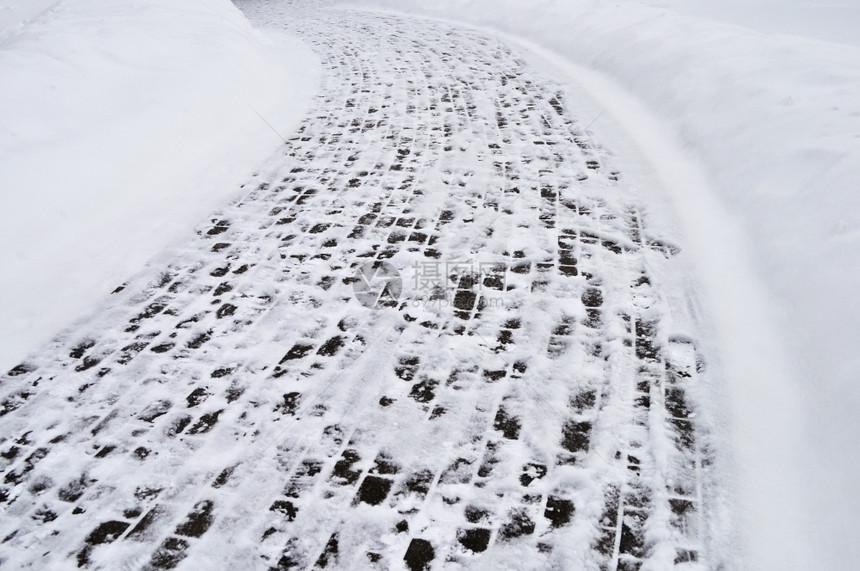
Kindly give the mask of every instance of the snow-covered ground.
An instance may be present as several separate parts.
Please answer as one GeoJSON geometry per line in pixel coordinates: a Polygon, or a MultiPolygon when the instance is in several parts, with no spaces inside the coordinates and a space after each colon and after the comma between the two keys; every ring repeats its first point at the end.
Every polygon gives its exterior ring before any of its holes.
{"type": "MultiPolygon", "coordinates": [[[[722,427],[733,442],[739,513],[750,569],[845,569],[860,558],[856,514],[860,512],[860,427],[860,328],[860,200],[855,187],[860,168],[860,88],[859,7],[847,2],[740,2],[505,0],[354,0],[361,6],[400,10],[472,23],[510,34],[506,41],[527,47],[544,72],[567,84],[573,111],[603,143],[609,142],[624,173],[653,183],[646,194],[658,204],[636,206],[651,215],[670,207],[680,223],[679,241],[698,264],[698,296],[715,330],[709,350],[732,413],[722,427]]],[[[304,114],[317,83],[316,58],[301,43],[255,32],[227,0],[201,2],[153,0],[123,6],[101,0],[0,0],[0,232],[3,241],[0,319],[0,366],[4,371],[141,267],[147,259],[190,234],[191,226],[234,195],[265,156],[282,143],[266,122],[287,137],[304,114]]],[[[95,347],[124,365],[105,338],[95,347]]],[[[290,1],[295,6],[334,3],[290,1]]]]}
{"type": "MultiPolygon", "coordinates": [[[[739,469],[749,510],[750,556],[763,568],[808,567],[808,557],[822,568],[841,568],[860,557],[856,518],[860,504],[860,453],[856,439],[860,426],[860,356],[860,301],[860,199],[855,188],[860,166],[860,51],[856,45],[860,11],[852,3],[684,2],[591,2],[495,0],[419,2],[370,0],[360,3],[485,25],[531,41],[608,78],[643,102],[645,107],[700,164],[713,192],[702,194],[699,181],[689,181],[688,195],[675,193],[673,198],[686,227],[687,240],[697,251],[706,300],[721,338],[721,350],[733,412],[739,469]]],[[[628,105],[607,104],[607,114],[614,114],[635,133],[643,124],[628,105]]],[[[649,150],[656,163],[674,160],[672,155],[649,150]]],[[[682,186],[687,170],[675,169],[676,187],[682,186]]],[[[671,179],[671,163],[660,168],[671,179]]],[[[590,82],[583,78],[579,83],[588,91],[590,82]]]]}
{"type": "Polygon", "coordinates": [[[641,0],[642,4],[658,8],[666,8],[681,14],[742,26],[761,33],[790,35],[827,41],[860,45],[860,3],[854,0],[641,0]]]}
{"type": "Polygon", "coordinates": [[[624,147],[608,147],[586,130],[599,114],[505,40],[458,26],[372,13],[303,9],[286,3],[249,0],[240,3],[254,21],[287,28],[314,44],[324,68],[324,82],[312,112],[247,183],[241,197],[217,210],[191,238],[166,249],[86,318],[67,328],[0,379],[0,556],[5,565],[55,568],[71,562],[89,568],[573,569],[738,568],[730,485],[710,348],[702,343],[703,323],[687,279],[691,257],[659,201],[659,191],[624,147]],[[374,278],[379,268],[402,279],[390,288],[374,278]]]}
{"type": "Polygon", "coordinates": [[[101,0],[0,0],[0,243],[2,247],[2,279],[0,283],[0,368],[7,368],[71,320],[78,317],[167,244],[190,231],[191,226],[237,192],[239,185],[267,154],[283,142],[257,114],[281,132],[290,132],[304,115],[319,82],[316,55],[294,39],[257,32],[228,0],[150,0],[128,4],[101,0]]]}

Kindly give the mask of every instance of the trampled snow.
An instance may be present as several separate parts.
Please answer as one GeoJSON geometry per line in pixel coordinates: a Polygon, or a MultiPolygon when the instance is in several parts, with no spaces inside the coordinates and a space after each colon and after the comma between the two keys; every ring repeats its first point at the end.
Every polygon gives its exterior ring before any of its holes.
{"type": "Polygon", "coordinates": [[[101,0],[24,2],[4,0],[0,3],[0,236],[3,268],[2,297],[9,301],[0,307],[0,366],[8,368],[136,271],[144,262],[230,197],[266,154],[284,142],[272,129],[288,133],[304,115],[319,80],[317,56],[296,40],[255,31],[229,1],[152,0],[130,4],[101,0]]]}

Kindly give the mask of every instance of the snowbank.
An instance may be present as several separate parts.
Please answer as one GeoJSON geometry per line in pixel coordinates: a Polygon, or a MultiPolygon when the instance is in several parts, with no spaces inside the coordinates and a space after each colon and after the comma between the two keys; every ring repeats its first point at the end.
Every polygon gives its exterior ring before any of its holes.
{"type": "Polygon", "coordinates": [[[147,259],[202,221],[209,212],[235,195],[253,170],[283,142],[257,114],[282,133],[288,133],[304,115],[318,84],[318,62],[312,52],[294,39],[256,32],[229,0],[145,0],[129,3],[100,0],[0,0],[0,214],[2,278],[0,282],[0,369],[6,370],[137,270],[147,259]]]}
{"type": "MultiPolygon", "coordinates": [[[[686,169],[675,169],[675,198],[681,218],[687,218],[687,245],[698,245],[700,270],[720,340],[736,429],[735,435],[746,523],[750,568],[790,569],[843,568],[860,558],[856,514],[860,509],[860,450],[855,439],[860,430],[860,300],[860,199],[855,186],[860,169],[860,48],[798,37],[771,35],[637,3],[503,0],[436,1],[361,0],[360,5],[403,10],[491,27],[530,40],[571,61],[606,75],[637,97],[705,168],[705,182],[685,178],[686,169]],[[745,263],[733,259],[737,253],[751,260],[753,283],[742,283],[745,263]],[[711,186],[716,201],[710,206],[699,184],[711,186]]],[[[720,19],[752,22],[741,15],[733,18],[727,2],[720,19]]],[[[657,165],[672,177],[672,165],[657,165]]]]}
{"type": "Polygon", "coordinates": [[[0,0],[0,39],[8,34],[13,32],[24,23],[29,21],[59,4],[59,0],[0,0]]]}
{"type": "Polygon", "coordinates": [[[793,35],[833,42],[848,43],[860,47],[860,4],[855,0],[706,0],[642,0],[640,3],[658,8],[668,8],[678,13],[743,26],[764,33],[793,35]]]}

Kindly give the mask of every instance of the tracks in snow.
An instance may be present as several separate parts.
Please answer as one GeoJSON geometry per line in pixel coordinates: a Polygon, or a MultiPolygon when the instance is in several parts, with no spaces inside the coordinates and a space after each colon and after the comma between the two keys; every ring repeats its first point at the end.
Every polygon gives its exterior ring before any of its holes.
{"type": "MultiPolygon", "coordinates": [[[[284,568],[580,568],[584,569],[711,568],[718,564],[709,552],[712,451],[695,395],[707,376],[692,333],[659,277],[673,271],[677,248],[652,234],[634,192],[576,119],[559,87],[534,73],[501,42],[449,26],[360,13],[323,12],[291,20],[290,29],[310,40],[322,56],[327,79],[316,109],[282,151],[267,163],[241,199],[223,209],[161,268],[147,270],[116,291],[99,312],[2,377],[0,401],[0,562],[11,567],[170,568],[236,567],[284,568]],[[402,272],[404,291],[397,303],[374,311],[353,298],[356,268],[369,261],[388,262],[402,272]]],[[[255,2],[244,7],[264,19],[272,7],[255,2]]]]}

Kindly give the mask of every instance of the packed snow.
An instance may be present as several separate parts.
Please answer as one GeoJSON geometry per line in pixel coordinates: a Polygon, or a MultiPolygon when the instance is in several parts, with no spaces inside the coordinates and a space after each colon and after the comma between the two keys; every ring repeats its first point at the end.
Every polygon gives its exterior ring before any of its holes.
{"type": "Polygon", "coordinates": [[[152,0],[123,5],[105,0],[27,2],[0,0],[0,178],[3,200],[0,216],[3,274],[0,291],[7,301],[0,309],[0,366],[8,368],[70,321],[80,316],[166,245],[188,234],[192,225],[236,193],[239,186],[265,155],[284,142],[276,132],[289,133],[304,115],[320,81],[315,54],[294,38],[255,31],[230,1],[152,0]]]}

